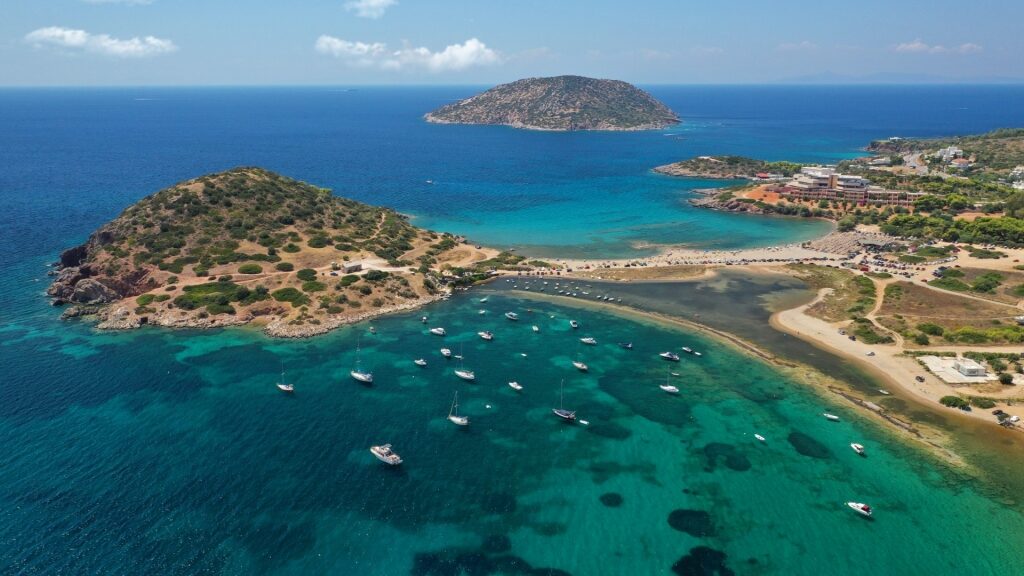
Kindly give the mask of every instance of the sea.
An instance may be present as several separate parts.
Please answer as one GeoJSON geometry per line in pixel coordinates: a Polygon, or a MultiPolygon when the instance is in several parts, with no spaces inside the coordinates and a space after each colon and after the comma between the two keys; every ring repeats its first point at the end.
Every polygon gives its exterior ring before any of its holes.
{"type": "MultiPolygon", "coordinates": [[[[826,163],[857,156],[872,138],[966,134],[1024,124],[1024,86],[646,86],[684,118],[682,125],[659,131],[628,133],[558,133],[424,123],[424,112],[480,90],[480,86],[407,87],[3,89],[0,99],[0,367],[0,574],[554,574],[1007,574],[1021,571],[1024,517],[1018,482],[993,474],[965,475],[832,396],[816,392],[770,364],[693,330],[610,308],[584,306],[569,298],[537,298],[541,280],[487,285],[413,312],[365,322],[308,340],[271,340],[255,329],[96,331],[88,322],[63,322],[45,298],[47,264],[133,202],[177,181],[237,166],[259,166],[408,214],[416,224],[538,257],[631,257],[667,244],[726,249],[805,241],[830,230],[820,221],[717,213],[689,207],[692,190],[726,183],[668,178],[650,173],[653,166],[701,154],[739,154],[768,159],[826,163]],[[405,462],[388,468],[367,449],[390,442],[405,462]],[[358,347],[362,367],[375,373],[372,387],[351,380],[358,347]],[[456,427],[447,420],[456,391],[469,427],[456,427]],[[558,405],[577,411],[580,421],[570,425],[551,414],[558,405]],[[870,503],[874,517],[856,515],[846,501],[870,503]],[[458,365],[476,372],[475,384],[454,377],[458,365]],[[283,373],[296,392],[288,396],[275,388],[283,373]],[[682,354],[677,364],[657,356],[668,349],[682,354]],[[681,389],[671,396],[657,386],[667,381],[681,389]],[[443,339],[426,332],[433,325],[447,328],[443,339]],[[866,446],[866,458],[849,449],[852,441],[866,446]],[[575,358],[590,365],[586,374],[572,367],[575,358]],[[464,358],[444,360],[442,346],[464,358]]],[[[872,386],[838,360],[772,336],[763,312],[774,297],[803,298],[811,293],[793,281],[766,283],[728,275],[718,280],[687,284],[579,285],[579,291],[610,294],[639,309],[715,322],[821,370],[872,386]]],[[[1019,455],[1015,439],[998,436],[984,458],[997,460],[999,447],[1019,455]]]]}

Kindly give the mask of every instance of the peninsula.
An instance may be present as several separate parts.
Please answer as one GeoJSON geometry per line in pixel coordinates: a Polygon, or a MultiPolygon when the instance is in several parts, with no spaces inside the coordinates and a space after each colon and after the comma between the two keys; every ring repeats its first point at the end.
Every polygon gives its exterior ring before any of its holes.
{"type": "Polygon", "coordinates": [[[416,228],[397,212],[334,196],[330,191],[258,168],[239,168],[182,182],[140,200],[92,234],[84,244],[64,251],[54,269],[55,278],[48,291],[56,306],[70,304],[64,317],[97,315],[100,328],[131,329],[145,324],[200,328],[243,324],[254,321],[265,323],[267,333],[277,336],[307,336],[381,314],[415,307],[447,294],[452,270],[484,271],[509,261],[487,261],[498,252],[470,247],[456,237],[416,228]]]}
{"type": "Polygon", "coordinates": [[[435,123],[505,125],[517,128],[558,131],[595,130],[622,131],[658,129],[679,123],[679,118],[673,111],[646,92],[626,82],[577,76],[559,76],[543,78],[529,78],[498,86],[470,98],[446,105],[425,115],[426,121],[435,123]]]}

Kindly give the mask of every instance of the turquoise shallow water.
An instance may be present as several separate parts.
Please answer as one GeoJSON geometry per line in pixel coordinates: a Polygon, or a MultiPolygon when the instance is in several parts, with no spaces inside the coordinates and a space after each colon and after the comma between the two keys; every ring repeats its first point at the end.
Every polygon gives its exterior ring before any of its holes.
{"type": "Polygon", "coordinates": [[[4,466],[0,470],[0,563],[17,573],[418,574],[494,573],[663,574],[698,563],[723,563],[736,574],[863,574],[865,559],[889,573],[994,574],[1011,570],[1023,558],[1014,541],[1024,528],[1022,515],[983,496],[968,479],[943,472],[841,406],[829,406],[768,366],[696,335],[598,312],[518,299],[515,293],[493,292],[485,305],[476,300],[486,289],[411,314],[379,320],[372,336],[364,324],[310,341],[272,341],[249,329],[193,333],[147,330],[126,334],[95,334],[84,324],[30,331],[11,326],[0,345],[6,379],[0,411],[4,466]],[[657,389],[669,369],[656,353],[685,344],[705,353],[670,366],[683,393],[674,398],[657,389]],[[463,352],[478,383],[461,383],[437,351],[444,345],[463,352]],[[390,441],[407,461],[400,469],[385,468],[367,452],[368,445],[390,441]],[[369,388],[349,379],[357,337],[377,383],[369,388]],[[566,404],[590,425],[565,425],[550,413],[564,378],[566,404]],[[456,389],[472,425],[460,430],[444,420],[456,389]],[[859,518],[841,505],[851,499],[867,501],[878,509],[875,520],[859,518]],[[282,363],[298,389],[290,398],[273,387],[282,363]],[[431,337],[417,318],[424,313],[449,331],[448,338],[431,337]],[[592,369],[587,375],[575,371],[569,363],[578,352],[592,369]],[[861,459],[847,447],[852,440],[866,444],[870,457],[861,459]],[[517,310],[524,318],[516,324],[501,317],[505,310],[517,310]],[[838,424],[820,417],[826,408],[843,416],[838,424]],[[584,334],[599,339],[595,348],[577,343],[584,334]],[[526,387],[517,395],[505,384],[514,378],[526,387]],[[483,328],[496,333],[492,343],[475,336],[483,328]],[[620,340],[636,343],[632,352],[615,346],[620,340]],[[429,360],[427,369],[411,364],[419,356],[429,360]],[[579,331],[569,329],[569,317],[582,323],[579,331]]]}

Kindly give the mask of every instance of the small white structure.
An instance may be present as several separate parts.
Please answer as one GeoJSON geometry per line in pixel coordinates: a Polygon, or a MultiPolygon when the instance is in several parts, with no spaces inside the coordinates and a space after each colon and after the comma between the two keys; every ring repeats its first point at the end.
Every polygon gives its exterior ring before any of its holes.
{"type": "Polygon", "coordinates": [[[986,376],[986,369],[980,363],[968,358],[959,358],[954,362],[953,366],[961,375],[969,377],[982,377],[986,376]]]}
{"type": "Polygon", "coordinates": [[[363,267],[361,262],[349,262],[351,263],[346,263],[342,266],[345,273],[352,273],[356,272],[361,271],[363,267]]]}

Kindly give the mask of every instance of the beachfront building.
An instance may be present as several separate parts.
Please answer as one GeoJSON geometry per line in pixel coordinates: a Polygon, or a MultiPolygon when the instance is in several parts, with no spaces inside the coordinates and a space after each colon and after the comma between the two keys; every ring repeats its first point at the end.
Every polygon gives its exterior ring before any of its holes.
{"type": "Polygon", "coordinates": [[[954,369],[962,375],[970,377],[984,377],[986,374],[986,368],[974,360],[967,358],[958,358],[953,365],[954,369]]]}
{"type": "Polygon", "coordinates": [[[786,185],[775,190],[783,197],[798,200],[817,201],[824,200],[840,202],[849,202],[857,205],[888,206],[896,206],[911,207],[913,202],[926,194],[920,193],[888,190],[870,185],[870,180],[861,176],[840,174],[831,167],[813,166],[815,167],[805,167],[786,185]]]}

